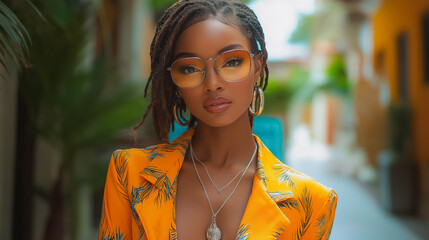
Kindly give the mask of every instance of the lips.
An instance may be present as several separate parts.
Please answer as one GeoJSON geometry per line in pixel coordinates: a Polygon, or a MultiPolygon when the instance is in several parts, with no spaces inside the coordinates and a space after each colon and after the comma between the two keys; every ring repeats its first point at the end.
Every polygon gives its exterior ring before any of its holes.
{"type": "Polygon", "coordinates": [[[226,111],[230,106],[232,102],[232,101],[222,97],[218,97],[214,98],[210,98],[204,103],[204,107],[208,112],[213,113],[220,113],[226,111]]]}

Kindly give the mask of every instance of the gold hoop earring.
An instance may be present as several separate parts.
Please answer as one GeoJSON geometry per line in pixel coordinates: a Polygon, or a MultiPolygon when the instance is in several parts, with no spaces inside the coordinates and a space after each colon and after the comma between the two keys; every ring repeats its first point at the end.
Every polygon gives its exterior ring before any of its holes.
{"type": "Polygon", "coordinates": [[[184,118],[182,114],[178,112],[179,110],[180,109],[176,107],[177,102],[176,102],[173,107],[173,115],[176,122],[181,126],[186,126],[188,125],[190,121],[189,119],[187,120],[184,118]],[[183,120],[183,122],[182,122],[180,118],[184,119],[183,120]]]}
{"type": "Polygon", "coordinates": [[[251,104],[249,107],[249,112],[251,116],[259,116],[262,112],[264,108],[264,94],[262,88],[259,86],[255,86],[253,93],[253,96],[251,104]],[[259,98],[259,103],[258,108],[256,105],[259,98]]]}

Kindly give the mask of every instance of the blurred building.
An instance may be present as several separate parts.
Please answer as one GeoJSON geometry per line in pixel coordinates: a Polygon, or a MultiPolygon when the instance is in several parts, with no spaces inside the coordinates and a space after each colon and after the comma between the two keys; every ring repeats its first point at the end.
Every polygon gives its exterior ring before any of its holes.
{"type": "Polygon", "coordinates": [[[392,191],[402,191],[403,195],[416,195],[417,201],[412,201],[419,216],[429,217],[429,124],[429,29],[429,2],[424,0],[407,1],[402,0],[319,0],[312,25],[310,46],[311,50],[309,61],[310,71],[310,81],[317,86],[326,81],[326,70],[331,60],[337,56],[342,56],[345,60],[348,81],[351,85],[351,104],[326,91],[317,92],[310,105],[302,106],[298,112],[300,120],[308,125],[311,138],[338,152],[326,157],[333,160],[338,171],[342,172],[377,185],[376,179],[380,182],[379,191],[383,192],[383,169],[381,159],[391,154],[395,155],[392,160],[399,160],[415,166],[415,170],[402,169],[402,182],[390,181],[392,191]],[[416,188],[415,192],[407,192],[409,188],[416,188]]]}
{"type": "MultiPolygon", "coordinates": [[[[429,218],[429,89],[429,1],[421,0],[408,1],[404,0],[384,0],[372,19],[374,32],[373,59],[377,77],[368,83],[366,89],[374,93],[379,100],[368,105],[368,109],[373,109],[374,116],[380,116],[384,103],[401,103],[409,106],[411,118],[411,140],[409,144],[409,161],[417,162],[418,170],[420,191],[419,198],[419,212],[429,218]]],[[[365,137],[368,141],[375,136],[382,133],[383,125],[378,126],[368,126],[367,129],[372,129],[365,137]]]]}

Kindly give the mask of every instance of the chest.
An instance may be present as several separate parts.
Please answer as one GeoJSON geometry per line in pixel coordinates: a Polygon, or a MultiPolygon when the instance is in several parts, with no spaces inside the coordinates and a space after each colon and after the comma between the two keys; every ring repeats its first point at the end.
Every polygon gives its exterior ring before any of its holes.
{"type": "MultiPolygon", "coordinates": [[[[177,187],[175,210],[175,217],[178,240],[183,239],[191,240],[196,239],[200,240],[205,238],[207,230],[211,224],[213,214],[220,210],[216,216],[216,224],[222,232],[222,240],[235,239],[252,190],[252,184],[254,176],[254,170],[249,169],[239,183],[241,174],[219,193],[210,180],[203,168],[199,168],[200,178],[204,185],[204,189],[198,178],[192,163],[185,161],[178,176],[177,187]]],[[[222,187],[228,183],[233,179],[237,171],[226,171],[219,174],[210,172],[212,179],[218,187],[222,187]]]]}

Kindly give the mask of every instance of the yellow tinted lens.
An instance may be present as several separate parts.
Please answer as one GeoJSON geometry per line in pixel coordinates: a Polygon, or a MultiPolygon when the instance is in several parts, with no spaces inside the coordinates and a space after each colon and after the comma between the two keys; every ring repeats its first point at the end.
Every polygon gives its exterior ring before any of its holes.
{"type": "Polygon", "coordinates": [[[249,75],[250,71],[250,56],[248,52],[243,50],[238,50],[234,51],[230,51],[222,54],[217,58],[216,65],[219,74],[224,80],[229,81],[239,81],[245,79],[249,75]]]}
{"type": "Polygon", "coordinates": [[[171,68],[171,72],[173,80],[179,87],[184,88],[188,88],[196,86],[202,81],[204,74],[204,63],[200,59],[194,58],[183,58],[185,59],[180,59],[174,62],[171,68]]]}

